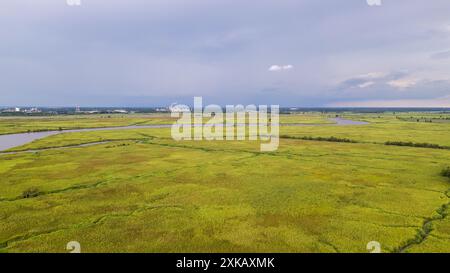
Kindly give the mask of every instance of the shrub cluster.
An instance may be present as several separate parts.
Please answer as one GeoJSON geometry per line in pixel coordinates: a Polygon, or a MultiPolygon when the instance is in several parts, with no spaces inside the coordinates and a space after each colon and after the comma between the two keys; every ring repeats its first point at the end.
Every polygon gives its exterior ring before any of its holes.
{"type": "Polygon", "coordinates": [[[26,190],[22,193],[22,197],[25,198],[32,198],[37,196],[41,193],[40,192],[37,188],[30,188],[26,190]]]}
{"type": "Polygon", "coordinates": [[[450,167],[448,167],[444,169],[441,171],[441,174],[442,176],[450,178],[450,167]]]}
{"type": "Polygon", "coordinates": [[[282,138],[295,139],[305,140],[318,141],[338,142],[353,143],[357,143],[357,141],[345,138],[338,138],[333,136],[329,137],[320,137],[302,136],[303,137],[291,136],[284,135],[280,137],[282,138]]]}
{"type": "Polygon", "coordinates": [[[401,146],[418,147],[424,148],[443,149],[448,149],[448,147],[441,146],[437,144],[425,143],[415,143],[411,142],[393,141],[388,141],[384,143],[386,144],[385,145],[401,146]]]}

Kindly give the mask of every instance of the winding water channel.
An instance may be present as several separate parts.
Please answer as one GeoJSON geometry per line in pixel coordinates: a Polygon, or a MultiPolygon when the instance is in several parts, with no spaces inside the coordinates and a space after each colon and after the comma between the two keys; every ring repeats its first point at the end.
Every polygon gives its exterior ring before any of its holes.
{"type": "MultiPolygon", "coordinates": [[[[14,134],[0,135],[0,151],[2,151],[29,143],[35,140],[62,133],[84,132],[114,130],[137,129],[160,128],[169,128],[173,125],[169,124],[156,124],[154,125],[143,125],[139,126],[137,125],[129,126],[109,127],[97,128],[75,129],[66,130],[58,131],[48,131],[40,132],[22,133],[14,134]]],[[[355,121],[346,119],[338,118],[329,119],[335,123],[329,124],[305,124],[301,123],[283,124],[279,124],[282,126],[341,126],[360,125],[364,125],[369,123],[361,121],[355,121]]],[[[244,124],[238,124],[238,126],[244,126],[244,124]]]]}

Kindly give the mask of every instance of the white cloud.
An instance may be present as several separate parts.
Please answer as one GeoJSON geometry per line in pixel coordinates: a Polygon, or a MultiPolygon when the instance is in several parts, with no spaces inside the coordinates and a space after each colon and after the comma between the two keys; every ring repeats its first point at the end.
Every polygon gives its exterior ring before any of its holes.
{"type": "Polygon", "coordinates": [[[287,64],[289,65],[275,65],[269,66],[271,67],[267,70],[272,72],[277,71],[290,70],[294,68],[293,65],[287,64]]]}
{"type": "Polygon", "coordinates": [[[342,82],[340,85],[341,88],[365,88],[370,87],[375,85],[380,86],[386,85],[390,87],[398,90],[402,90],[410,88],[418,85],[424,82],[424,79],[411,75],[409,72],[401,71],[385,73],[387,72],[372,72],[364,74],[357,75],[342,82]]]}
{"type": "Polygon", "coordinates": [[[412,78],[404,78],[402,79],[393,80],[388,82],[387,83],[387,84],[395,88],[400,89],[407,89],[407,88],[415,86],[417,84],[417,80],[412,78]]]}
{"type": "Polygon", "coordinates": [[[446,96],[438,98],[430,99],[408,99],[386,100],[376,100],[354,101],[338,102],[330,104],[327,106],[336,107],[427,107],[446,108],[450,107],[450,96],[446,96]]]}
{"type": "Polygon", "coordinates": [[[373,81],[367,81],[369,82],[365,82],[363,83],[358,85],[358,87],[363,88],[365,88],[373,85],[376,83],[373,81]]]}
{"type": "Polygon", "coordinates": [[[343,88],[366,88],[374,85],[380,83],[383,79],[387,77],[388,74],[383,72],[371,72],[369,73],[357,75],[351,78],[348,78],[339,85],[343,88]]]}

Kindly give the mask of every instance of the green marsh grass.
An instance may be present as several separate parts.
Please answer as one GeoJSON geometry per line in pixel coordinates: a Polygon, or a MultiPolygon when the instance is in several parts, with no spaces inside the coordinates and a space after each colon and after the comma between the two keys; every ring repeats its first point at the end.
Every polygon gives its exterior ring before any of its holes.
{"type": "MultiPolygon", "coordinates": [[[[275,152],[261,154],[259,141],[173,141],[169,129],[139,129],[74,133],[65,133],[41,139],[13,150],[59,148],[26,153],[0,154],[0,252],[66,252],[65,245],[70,241],[79,241],[84,252],[367,252],[366,243],[376,240],[382,244],[383,252],[394,252],[408,244],[407,252],[450,252],[450,222],[448,216],[449,180],[440,174],[450,160],[450,150],[383,145],[387,141],[402,141],[425,142],[450,145],[450,137],[445,124],[413,123],[382,116],[368,126],[328,126],[281,127],[281,134],[290,137],[280,139],[280,148],[275,152]],[[355,140],[359,142],[316,141],[331,136],[355,140]],[[30,198],[22,198],[29,189],[36,189],[39,194],[30,198]],[[102,142],[91,146],[77,147],[73,145],[102,142]]],[[[361,115],[360,119],[376,119],[361,115]]]]}

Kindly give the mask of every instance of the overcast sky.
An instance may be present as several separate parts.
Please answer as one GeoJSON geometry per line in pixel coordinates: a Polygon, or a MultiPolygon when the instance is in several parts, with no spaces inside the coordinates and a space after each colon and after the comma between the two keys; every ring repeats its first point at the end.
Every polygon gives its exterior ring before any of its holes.
{"type": "Polygon", "coordinates": [[[204,96],[204,103],[227,104],[278,104],[285,106],[450,106],[450,0],[382,0],[382,6],[369,6],[365,0],[98,0],[81,0],[81,6],[68,6],[65,0],[0,0],[0,105],[73,106],[150,106],[167,105],[173,102],[192,104],[194,96],[204,96]]]}

